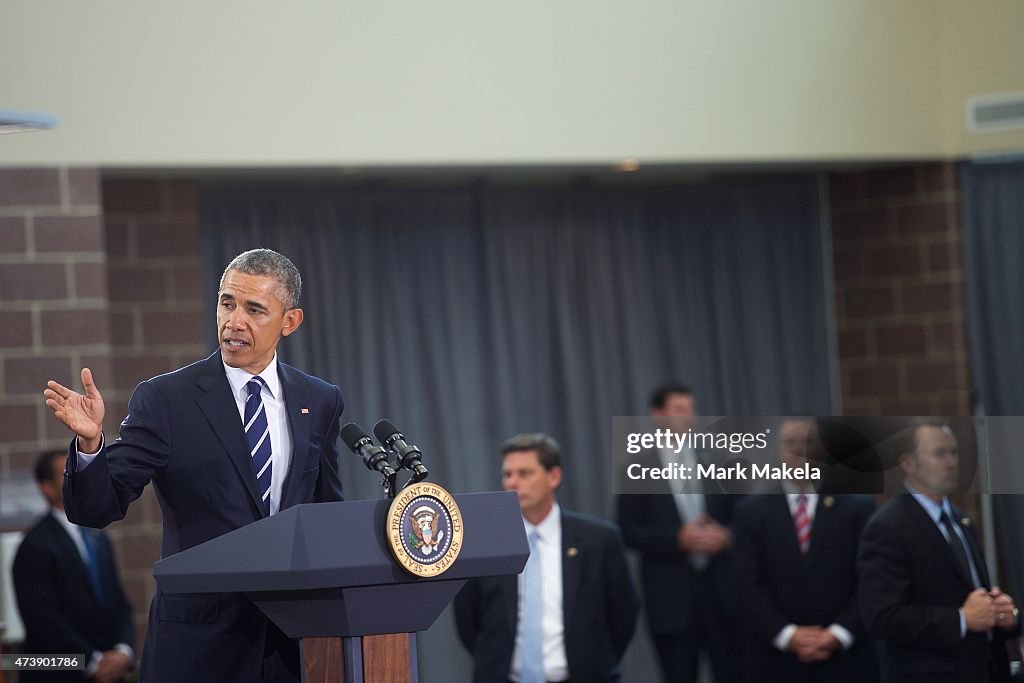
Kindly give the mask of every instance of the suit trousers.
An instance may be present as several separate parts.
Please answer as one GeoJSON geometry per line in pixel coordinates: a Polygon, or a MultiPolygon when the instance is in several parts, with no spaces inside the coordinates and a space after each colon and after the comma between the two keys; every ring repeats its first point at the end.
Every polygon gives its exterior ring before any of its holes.
{"type": "Polygon", "coordinates": [[[740,683],[742,673],[741,660],[735,649],[736,630],[730,619],[714,600],[712,586],[704,584],[709,580],[703,572],[694,572],[692,591],[694,597],[693,612],[687,622],[687,628],[680,633],[666,634],[655,634],[653,638],[662,668],[664,683],[694,683],[698,680],[700,653],[706,652],[710,660],[716,683],[740,683]]]}

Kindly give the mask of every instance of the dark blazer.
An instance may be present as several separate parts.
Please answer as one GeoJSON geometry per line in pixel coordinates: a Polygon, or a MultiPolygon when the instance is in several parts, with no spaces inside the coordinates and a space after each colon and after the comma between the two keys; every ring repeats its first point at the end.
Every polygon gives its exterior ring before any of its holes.
{"type": "MultiPolygon", "coordinates": [[[[141,383],[132,395],[119,438],[82,471],[74,471],[76,442],[71,442],[64,488],[65,506],[70,520],[99,528],[121,517],[152,480],[163,517],[162,557],[166,557],[261,519],[264,515],[243,426],[218,351],[205,360],[141,383]]],[[[252,682],[263,680],[262,670],[275,671],[283,661],[291,674],[297,673],[298,655],[295,641],[287,641],[249,601],[239,594],[171,595],[158,590],[152,604],[141,669],[143,682],[252,682]]],[[[342,500],[337,444],[343,401],[339,388],[278,362],[279,374],[286,403],[293,448],[291,464],[284,483],[280,510],[302,503],[342,500]]]]}
{"type": "MultiPolygon", "coordinates": [[[[88,571],[75,543],[53,513],[47,513],[24,537],[14,559],[12,575],[19,611],[26,630],[25,654],[60,653],[84,654],[88,661],[94,652],[110,650],[118,643],[134,645],[134,627],[131,607],[122,589],[109,539],[102,531],[96,538],[96,553],[104,600],[99,603],[90,582],[88,571]]],[[[83,672],[29,671],[20,673],[23,683],[61,683],[86,680],[83,672]]]]}
{"type": "MultiPolygon", "coordinates": [[[[614,681],[619,679],[618,663],[635,631],[639,602],[627,567],[619,531],[609,522],[561,509],[563,604],[566,654],[571,678],[575,681],[614,681]]],[[[455,598],[454,607],[458,634],[463,644],[474,658],[474,683],[506,682],[511,665],[517,628],[518,585],[517,575],[471,579],[455,598]]]]}
{"type": "MultiPolygon", "coordinates": [[[[869,632],[886,643],[886,681],[892,683],[925,680],[935,683],[977,683],[989,680],[998,683],[1009,681],[1009,665],[1005,647],[1006,631],[997,627],[991,631],[991,641],[985,633],[969,633],[961,639],[958,609],[974,587],[970,578],[959,568],[952,550],[943,535],[919,503],[910,494],[901,494],[888,501],[869,521],[862,538],[858,559],[861,610],[869,632]]],[[[979,577],[984,587],[991,587],[985,563],[979,551],[973,526],[961,511],[954,509],[954,516],[968,540],[979,577]]]]}
{"type": "Polygon", "coordinates": [[[743,622],[748,632],[748,680],[813,681],[874,683],[879,678],[873,643],[864,628],[857,601],[856,557],[859,538],[875,506],[869,496],[851,495],[820,496],[815,509],[810,546],[806,555],[800,552],[793,520],[786,497],[781,492],[749,498],[739,506],[734,527],[737,589],[740,604],[745,608],[743,622]],[[855,640],[849,651],[838,650],[828,661],[808,664],[799,662],[792,653],[779,651],[773,644],[775,637],[787,624],[828,626],[836,623],[849,631],[855,640]]]}
{"type": "MultiPolygon", "coordinates": [[[[679,634],[689,629],[693,615],[694,593],[690,578],[694,571],[686,554],[677,545],[677,534],[682,523],[675,500],[666,485],[664,494],[622,495],[618,497],[618,521],[626,545],[641,553],[641,583],[649,627],[653,635],[679,634]]],[[[712,591],[712,599],[728,618],[735,615],[735,602],[733,591],[732,551],[728,549],[714,557],[703,571],[707,580],[704,585],[712,591]]],[[[724,526],[731,527],[736,506],[742,497],[737,494],[709,493],[718,490],[713,482],[705,482],[705,506],[707,515],[724,526]]],[[[637,460],[645,466],[660,466],[657,453],[650,451],[637,460]]]]}

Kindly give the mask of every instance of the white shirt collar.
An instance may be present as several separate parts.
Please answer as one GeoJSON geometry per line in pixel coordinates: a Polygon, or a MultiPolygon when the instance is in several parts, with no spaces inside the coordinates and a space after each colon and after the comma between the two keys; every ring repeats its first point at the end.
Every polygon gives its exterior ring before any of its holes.
{"type": "MultiPolygon", "coordinates": [[[[280,398],[280,381],[278,373],[278,361],[276,351],[271,361],[259,375],[265,383],[272,398],[280,398]]],[[[244,369],[229,366],[222,360],[228,381],[234,395],[239,394],[254,375],[244,369]]]]}
{"type": "Polygon", "coordinates": [[[810,498],[817,495],[817,493],[809,481],[805,484],[801,484],[794,481],[782,481],[782,487],[785,493],[792,496],[796,496],[803,494],[810,498]]]}
{"type": "Polygon", "coordinates": [[[77,545],[81,545],[81,528],[69,521],[64,510],[50,506],[50,513],[61,525],[77,545]]]}
{"type": "Polygon", "coordinates": [[[904,486],[912,496],[922,507],[937,526],[942,524],[941,519],[942,513],[946,512],[952,520],[953,517],[952,509],[947,497],[943,497],[941,503],[936,502],[931,498],[917,491],[905,481],[904,486]]]}
{"type": "Polygon", "coordinates": [[[551,538],[553,533],[560,521],[560,507],[556,501],[553,505],[547,516],[537,525],[532,525],[524,516],[523,520],[526,527],[527,535],[533,530],[536,529],[540,538],[551,538]]]}

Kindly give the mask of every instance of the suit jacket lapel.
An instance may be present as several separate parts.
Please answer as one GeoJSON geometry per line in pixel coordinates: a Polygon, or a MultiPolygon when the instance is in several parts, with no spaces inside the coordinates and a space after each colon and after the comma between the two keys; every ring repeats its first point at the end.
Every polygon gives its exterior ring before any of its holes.
{"type": "Polygon", "coordinates": [[[76,543],[71,537],[67,529],[48,512],[47,516],[49,525],[56,544],[60,547],[61,563],[69,563],[64,567],[76,577],[76,581],[80,584],[77,590],[91,596],[95,604],[99,607],[93,587],[89,578],[89,571],[76,543]]]}
{"type": "MultiPolygon", "coordinates": [[[[803,556],[800,551],[793,517],[789,508],[788,499],[780,487],[779,493],[772,498],[772,518],[778,529],[776,538],[781,539],[782,554],[787,558],[792,558],[792,566],[797,567],[802,564],[803,556]]],[[[812,547],[813,545],[813,530],[812,526],[812,547]]]]}
{"type": "Polygon", "coordinates": [[[991,588],[991,583],[987,571],[987,567],[976,543],[976,537],[970,523],[970,519],[957,509],[953,508],[956,523],[966,539],[971,559],[978,574],[980,583],[986,588],[991,588]]]}
{"type": "Polygon", "coordinates": [[[243,482],[258,513],[263,516],[264,506],[258,491],[256,475],[236,404],[226,377],[218,351],[204,361],[204,372],[197,382],[200,391],[196,401],[227,453],[243,482]]]}
{"type": "MultiPolygon", "coordinates": [[[[672,488],[667,480],[660,480],[664,491],[659,494],[651,494],[655,507],[662,507],[658,519],[666,523],[672,523],[674,527],[678,527],[684,521],[677,505],[672,488]]],[[[644,467],[653,467],[658,468],[662,466],[659,453],[656,449],[647,449],[637,461],[644,467]]]]}
{"type": "Polygon", "coordinates": [[[973,588],[973,582],[969,574],[965,575],[963,570],[957,561],[946,539],[933,520],[919,503],[909,494],[902,494],[906,500],[905,505],[909,508],[911,517],[918,526],[922,534],[940,555],[944,557],[956,574],[962,578],[965,582],[973,588]]]}
{"type": "MultiPolygon", "coordinates": [[[[804,570],[808,570],[821,556],[827,554],[827,549],[823,548],[833,526],[836,514],[834,507],[838,501],[832,496],[818,494],[814,515],[812,519],[810,545],[807,553],[804,557],[804,570]]],[[[794,525],[794,539],[796,538],[794,525]]]]}
{"type": "Polygon", "coordinates": [[[292,457],[283,487],[282,499],[279,508],[283,509],[293,504],[292,497],[302,470],[306,465],[305,461],[309,446],[309,441],[313,417],[309,412],[311,404],[302,384],[298,382],[292,368],[279,362],[278,367],[292,438],[292,457]],[[303,414],[304,407],[307,411],[303,414]],[[300,470],[298,475],[295,470],[300,470]]]}
{"type": "Polygon", "coordinates": [[[563,624],[571,623],[570,616],[576,603],[582,568],[582,561],[579,556],[579,549],[582,539],[579,527],[572,518],[567,518],[563,513],[561,521],[561,556],[563,591],[563,624]]]}

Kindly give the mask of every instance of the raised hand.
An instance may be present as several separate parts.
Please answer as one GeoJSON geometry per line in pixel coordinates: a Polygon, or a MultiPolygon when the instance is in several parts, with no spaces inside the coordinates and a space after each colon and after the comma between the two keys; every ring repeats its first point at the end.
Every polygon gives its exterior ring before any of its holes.
{"type": "Polygon", "coordinates": [[[104,401],[93,380],[90,368],[84,368],[80,373],[85,395],[78,393],[52,380],[48,381],[47,386],[43,393],[46,398],[46,404],[60,421],[79,437],[79,448],[84,452],[92,453],[98,451],[101,443],[102,423],[105,413],[104,401]]]}

